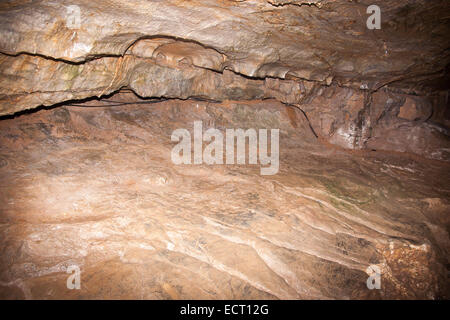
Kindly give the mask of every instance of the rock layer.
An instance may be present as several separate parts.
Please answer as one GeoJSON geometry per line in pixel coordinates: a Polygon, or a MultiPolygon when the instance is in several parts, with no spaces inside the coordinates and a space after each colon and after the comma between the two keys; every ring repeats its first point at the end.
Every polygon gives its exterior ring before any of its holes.
{"type": "Polygon", "coordinates": [[[10,0],[0,2],[0,271],[0,298],[299,299],[448,298],[449,234],[450,126],[449,89],[450,8],[448,0],[404,0],[368,1],[294,0],[92,1],[10,0]],[[270,177],[261,177],[257,166],[177,166],[170,160],[171,134],[176,128],[190,128],[195,120],[202,120],[206,128],[279,128],[281,132],[280,174],[270,177]],[[82,269],[82,290],[67,290],[66,270],[73,264],[82,269]],[[368,30],[366,7],[375,4],[381,7],[382,29],[368,30]],[[369,265],[380,268],[383,289],[372,291],[366,287],[369,265]]]}
{"type": "Polygon", "coordinates": [[[109,0],[96,3],[86,0],[53,2],[49,1],[9,1],[2,4],[0,50],[4,53],[13,55],[24,52],[66,61],[83,62],[93,57],[108,55],[124,55],[130,46],[140,39],[164,35],[176,39],[184,39],[215,50],[226,56],[226,63],[216,69],[227,68],[247,76],[266,77],[291,77],[324,82],[332,78],[340,79],[340,83],[355,83],[373,88],[390,82],[424,76],[431,80],[448,65],[448,12],[448,1],[360,1],[356,3],[345,1],[316,1],[312,2],[251,0],[245,1],[222,1],[202,0],[185,2],[175,1],[125,1],[109,0]],[[368,30],[366,26],[367,6],[377,4],[382,8],[383,21],[382,30],[368,30]]]}
{"type": "MultiPolygon", "coordinates": [[[[282,102],[299,106],[307,113],[316,132],[331,143],[348,148],[368,148],[412,152],[431,158],[447,160],[449,145],[446,128],[429,122],[422,110],[411,110],[418,106],[428,105],[448,89],[449,42],[448,1],[372,1],[368,2],[328,1],[266,1],[260,0],[238,1],[122,1],[110,0],[96,3],[80,0],[75,1],[6,1],[0,5],[0,115],[6,115],[43,105],[47,106],[69,100],[108,95],[124,87],[130,88],[141,97],[191,98],[196,97],[217,101],[274,98],[282,102]],[[382,29],[370,31],[366,25],[368,4],[378,4],[382,11],[382,29]],[[324,92],[330,96],[324,98],[315,94],[324,92]],[[390,97],[378,99],[376,94],[390,97]]],[[[447,113],[448,98],[444,101],[427,107],[429,115],[447,113]]]]}
{"type": "Polygon", "coordinates": [[[212,299],[335,299],[411,298],[434,299],[448,297],[447,269],[450,246],[448,234],[449,189],[448,184],[450,170],[440,162],[412,159],[378,152],[353,154],[321,145],[312,133],[302,112],[295,108],[287,108],[274,100],[218,103],[172,100],[154,104],[117,105],[133,98],[128,94],[122,94],[105,101],[91,101],[78,106],[65,106],[41,111],[0,122],[0,198],[2,205],[0,219],[0,297],[7,298],[49,299],[55,298],[212,299]],[[257,165],[174,165],[171,161],[171,133],[178,128],[192,129],[194,121],[202,121],[205,128],[280,128],[280,172],[273,176],[261,176],[257,165]],[[378,266],[382,274],[382,290],[368,290],[366,269],[372,265],[378,266]],[[69,290],[66,285],[69,275],[66,271],[72,264],[81,268],[81,290],[69,290]]]}

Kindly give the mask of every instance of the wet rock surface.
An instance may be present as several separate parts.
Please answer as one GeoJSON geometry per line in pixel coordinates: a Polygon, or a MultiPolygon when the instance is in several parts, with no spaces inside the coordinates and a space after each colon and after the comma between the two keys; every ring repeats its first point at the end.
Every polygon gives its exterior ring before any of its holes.
{"type": "Polygon", "coordinates": [[[188,100],[170,100],[149,104],[127,92],[102,100],[62,106],[4,119],[0,123],[0,297],[5,298],[50,299],[56,298],[209,299],[383,299],[392,298],[427,299],[448,298],[450,179],[450,171],[446,162],[386,152],[349,151],[323,144],[311,131],[310,124],[299,109],[285,106],[275,100],[231,101],[222,103],[188,100]],[[170,156],[174,143],[169,139],[174,129],[185,128],[191,131],[195,120],[203,121],[204,128],[280,128],[280,169],[277,175],[261,177],[259,165],[173,165],[170,156]],[[75,264],[81,268],[81,290],[70,290],[66,288],[67,268],[75,264]],[[368,290],[366,269],[372,264],[381,269],[381,290],[368,290]],[[132,101],[137,104],[120,105],[132,101]]]}

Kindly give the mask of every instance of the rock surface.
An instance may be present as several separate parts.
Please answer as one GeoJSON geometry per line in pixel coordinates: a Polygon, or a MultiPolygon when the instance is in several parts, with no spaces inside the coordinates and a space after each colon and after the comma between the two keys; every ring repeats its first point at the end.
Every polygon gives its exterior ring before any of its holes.
{"type": "Polygon", "coordinates": [[[449,298],[450,127],[449,86],[450,45],[449,0],[369,0],[293,0],[93,1],[9,0],[0,2],[0,242],[0,298],[133,298],[156,299],[387,299],[391,298],[426,299],[449,298]],[[172,131],[178,128],[192,128],[194,120],[202,120],[206,128],[281,128],[280,174],[261,177],[258,166],[177,166],[170,161],[172,131]],[[381,30],[369,30],[366,25],[368,5],[379,4],[382,14],[381,30]],[[67,290],[67,269],[74,264],[82,269],[82,290],[67,290]],[[382,290],[367,289],[368,266],[381,268],[382,290]]]}
{"type": "Polygon", "coordinates": [[[220,299],[313,299],[448,298],[449,216],[449,167],[439,162],[381,153],[350,153],[324,146],[312,133],[304,115],[297,108],[287,108],[275,100],[218,103],[171,100],[148,105],[148,100],[135,100],[137,104],[119,105],[134,99],[132,94],[122,93],[105,100],[44,110],[0,122],[0,200],[3,204],[0,213],[0,297],[7,298],[49,299],[55,298],[220,299]],[[202,120],[205,128],[280,128],[280,172],[273,176],[260,176],[259,166],[219,165],[175,165],[170,161],[172,131],[178,128],[192,129],[195,120],[202,120]],[[382,290],[367,289],[367,267],[377,265],[382,273],[382,290]],[[68,267],[74,265],[81,267],[81,290],[67,290],[68,267]]]}
{"type": "Polygon", "coordinates": [[[0,115],[6,115],[43,105],[48,106],[65,101],[108,95],[126,86],[142,97],[190,98],[199,97],[216,101],[273,98],[284,103],[299,105],[308,115],[316,132],[331,143],[347,148],[371,148],[416,153],[426,157],[449,160],[448,131],[436,129],[434,124],[417,124],[417,120],[448,109],[448,101],[432,105],[428,102],[449,88],[448,73],[450,40],[449,1],[327,1],[268,1],[264,0],[230,1],[199,0],[193,1],[126,1],[110,0],[93,3],[87,0],[67,1],[25,1],[5,1],[0,4],[0,115]],[[369,103],[380,90],[397,95],[411,94],[394,116],[388,119],[390,104],[383,101],[383,109],[369,103]],[[369,30],[366,25],[368,5],[378,4],[382,12],[381,30],[369,30]],[[384,118],[374,120],[369,113],[372,108],[380,111],[384,118]],[[331,94],[325,98],[315,94],[324,91],[331,94]],[[424,141],[430,137],[434,142],[425,147],[424,141]],[[386,128],[379,120],[392,126],[386,128]]]}
{"type": "MultiPolygon", "coordinates": [[[[445,69],[449,61],[448,16],[449,6],[446,0],[426,1],[328,1],[271,1],[263,0],[229,1],[200,0],[184,2],[173,0],[166,1],[110,0],[93,3],[89,0],[63,1],[42,1],[6,1],[1,4],[0,51],[12,55],[24,53],[80,63],[93,58],[106,55],[123,56],[137,40],[164,36],[170,39],[181,39],[200,49],[206,59],[222,55],[225,61],[210,65],[217,71],[227,68],[244,75],[255,77],[290,77],[324,82],[336,78],[342,84],[357,84],[375,88],[394,81],[424,76],[430,80],[445,69]],[[382,9],[383,21],[381,30],[369,30],[366,25],[368,5],[378,4],[382,9]]],[[[173,48],[172,53],[181,54],[186,50],[196,56],[198,50],[173,48]]]]}

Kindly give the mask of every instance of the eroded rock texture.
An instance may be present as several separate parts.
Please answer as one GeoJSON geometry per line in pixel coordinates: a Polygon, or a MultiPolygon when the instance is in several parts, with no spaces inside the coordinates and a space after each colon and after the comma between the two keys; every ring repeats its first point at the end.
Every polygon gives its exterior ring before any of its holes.
{"type": "MultiPolygon", "coordinates": [[[[106,102],[92,101],[83,105],[92,107],[63,106],[0,122],[0,200],[2,204],[0,219],[0,293],[3,298],[122,298],[169,299],[342,299],[414,298],[432,299],[448,297],[447,269],[450,246],[448,234],[449,218],[449,168],[438,161],[402,157],[379,152],[352,154],[322,145],[313,135],[303,114],[297,108],[287,108],[274,100],[218,103],[170,100],[162,103],[101,107],[106,102]],[[174,165],[169,157],[175,143],[170,140],[171,133],[178,128],[192,129],[193,122],[202,120],[205,128],[280,128],[280,173],[272,176],[261,176],[259,165],[174,165]],[[382,290],[367,290],[368,265],[378,265],[382,273],[382,290]],[[66,268],[73,264],[81,267],[81,290],[68,290],[66,268]]],[[[109,98],[116,103],[132,99],[129,94],[109,98]]]]}
{"type": "Polygon", "coordinates": [[[382,1],[314,0],[168,1],[118,0],[92,1],[9,0],[0,2],[0,228],[1,247],[0,296],[11,298],[409,298],[448,298],[449,210],[450,110],[449,106],[450,8],[448,0],[388,0],[382,1]],[[170,160],[170,135],[173,129],[191,127],[195,119],[216,128],[281,128],[281,172],[266,179],[258,174],[260,168],[224,166],[175,166],[170,160]],[[65,269],[75,263],[83,269],[83,290],[67,291],[65,269]],[[367,266],[378,265],[384,274],[382,291],[367,291],[367,266]],[[382,8],[381,30],[368,30],[366,8],[373,3],[382,8]],[[159,104],[148,105],[150,100],[138,100],[135,94],[141,98],[162,98],[159,104]],[[110,106],[95,106],[106,102],[89,98],[106,96],[110,106]]]}
{"type": "Polygon", "coordinates": [[[366,148],[413,152],[431,158],[448,160],[449,144],[446,129],[426,122],[426,113],[413,114],[424,110],[402,111],[397,121],[401,103],[423,105],[433,103],[428,114],[447,112],[448,98],[449,32],[449,1],[274,1],[259,0],[237,1],[142,1],[138,0],[122,1],[111,0],[98,2],[80,0],[74,1],[5,1],[0,6],[0,114],[8,114],[42,105],[50,105],[68,100],[106,95],[127,86],[143,97],[191,98],[202,97],[213,100],[274,98],[285,103],[300,105],[314,103],[306,106],[317,132],[330,143],[349,148],[366,148]],[[378,3],[382,11],[382,30],[369,30],[366,26],[367,6],[378,3]],[[401,97],[374,99],[373,93],[380,90],[403,94],[421,95],[418,99],[401,97]],[[310,99],[319,90],[325,90],[328,85],[336,92],[319,101],[310,99]],[[425,146],[428,138],[434,142],[425,146]]]}

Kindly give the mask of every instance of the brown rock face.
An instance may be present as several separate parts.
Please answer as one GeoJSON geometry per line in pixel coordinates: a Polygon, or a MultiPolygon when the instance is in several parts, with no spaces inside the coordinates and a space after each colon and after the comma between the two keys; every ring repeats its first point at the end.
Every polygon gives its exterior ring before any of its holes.
{"type": "MultiPolygon", "coordinates": [[[[274,98],[285,103],[300,105],[305,103],[316,130],[332,143],[347,148],[363,148],[373,144],[387,150],[414,152],[427,157],[447,159],[448,144],[439,131],[430,135],[429,128],[419,129],[414,121],[446,109],[448,103],[428,104],[425,111],[422,102],[448,88],[449,43],[448,1],[376,1],[352,3],[345,1],[270,1],[256,0],[233,2],[204,0],[184,2],[174,1],[104,1],[97,3],[80,0],[55,2],[5,1],[0,8],[0,116],[43,105],[47,106],[69,100],[104,96],[127,86],[142,97],[188,98],[199,97],[217,101],[274,98]],[[380,142],[392,133],[375,126],[367,113],[370,106],[373,92],[381,90],[421,95],[418,102],[409,96],[397,116],[410,122],[407,126],[414,127],[412,140],[418,141],[433,137],[432,150],[421,150],[423,143],[417,142],[410,148],[399,148],[395,142],[380,142]],[[366,24],[368,5],[379,5],[382,12],[382,24],[380,30],[369,30],[366,24]],[[333,96],[318,101],[314,95],[332,85],[336,92],[333,96]],[[376,143],[369,142],[372,130],[377,132],[376,143]]],[[[406,135],[399,130],[400,137],[406,135]]]]}
{"type": "Polygon", "coordinates": [[[119,102],[143,103],[129,94],[121,94],[102,101],[91,101],[79,106],[67,106],[46,110],[0,122],[0,200],[3,204],[0,219],[1,254],[0,275],[2,298],[50,299],[54,298],[221,299],[374,299],[386,298],[431,299],[449,297],[446,276],[450,246],[448,235],[450,201],[448,185],[450,169],[439,162],[421,159],[411,159],[379,152],[354,155],[322,145],[311,132],[303,113],[273,100],[218,103],[172,100],[158,103],[120,106],[119,102]],[[261,176],[259,165],[175,165],[171,160],[171,133],[178,128],[187,128],[191,133],[194,121],[202,121],[204,128],[213,127],[225,132],[225,128],[280,128],[280,171],[274,176],[261,176]],[[66,285],[69,275],[66,271],[73,264],[81,269],[81,290],[69,290],[66,285]],[[380,290],[368,290],[368,266],[378,266],[382,276],[380,290]]]}
{"type": "MultiPolygon", "coordinates": [[[[1,24],[1,52],[8,54],[28,53],[73,62],[83,62],[93,57],[108,55],[124,55],[132,44],[141,39],[157,37],[163,35],[173,39],[183,39],[212,50],[203,53],[206,60],[219,53],[227,59],[224,64],[212,64],[218,71],[226,67],[242,75],[260,77],[291,77],[324,82],[328,79],[338,78],[341,84],[352,84],[373,88],[402,79],[425,77],[432,81],[448,62],[448,54],[438,61],[434,59],[448,48],[448,1],[360,1],[356,4],[345,1],[273,1],[259,0],[237,1],[218,1],[204,0],[183,2],[177,1],[125,1],[109,0],[96,3],[86,0],[73,1],[60,1],[57,5],[49,1],[32,2],[26,1],[8,1],[2,5],[1,24]],[[381,30],[374,32],[366,27],[367,7],[374,4],[380,5],[383,15],[383,24],[381,30]]],[[[197,48],[180,48],[170,45],[165,49],[176,55],[197,54],[197,48]]]]}
{"type": "Polygon", "coordinates": [[[328,298],[448,298],[449,239],[450,87],[450,4],[448,0],[357,0],[254,0],[232,1],[206,0],[180,1],[104,0],[49,1],[9,0],[0,2],[0,201],[0,298],[226,298],[297,299],[328,298]],[[248,166],[176,166],[171,160],[171,133],[178,128],[191,128],[195,120],[202,120],[205,128],[280,128],[280,172],[272,177],[259,176],[259,168],[248,166]],[[83,290],[67,291],[65,270],[73,264],[82,267],[83,290]],[[369,266],[376,266],[384,276],[382,290],[368,290],[366,283],[369,266]],[[368,6],[377,5],[381,11],[380,29],[368,28],[368,6]]]}

